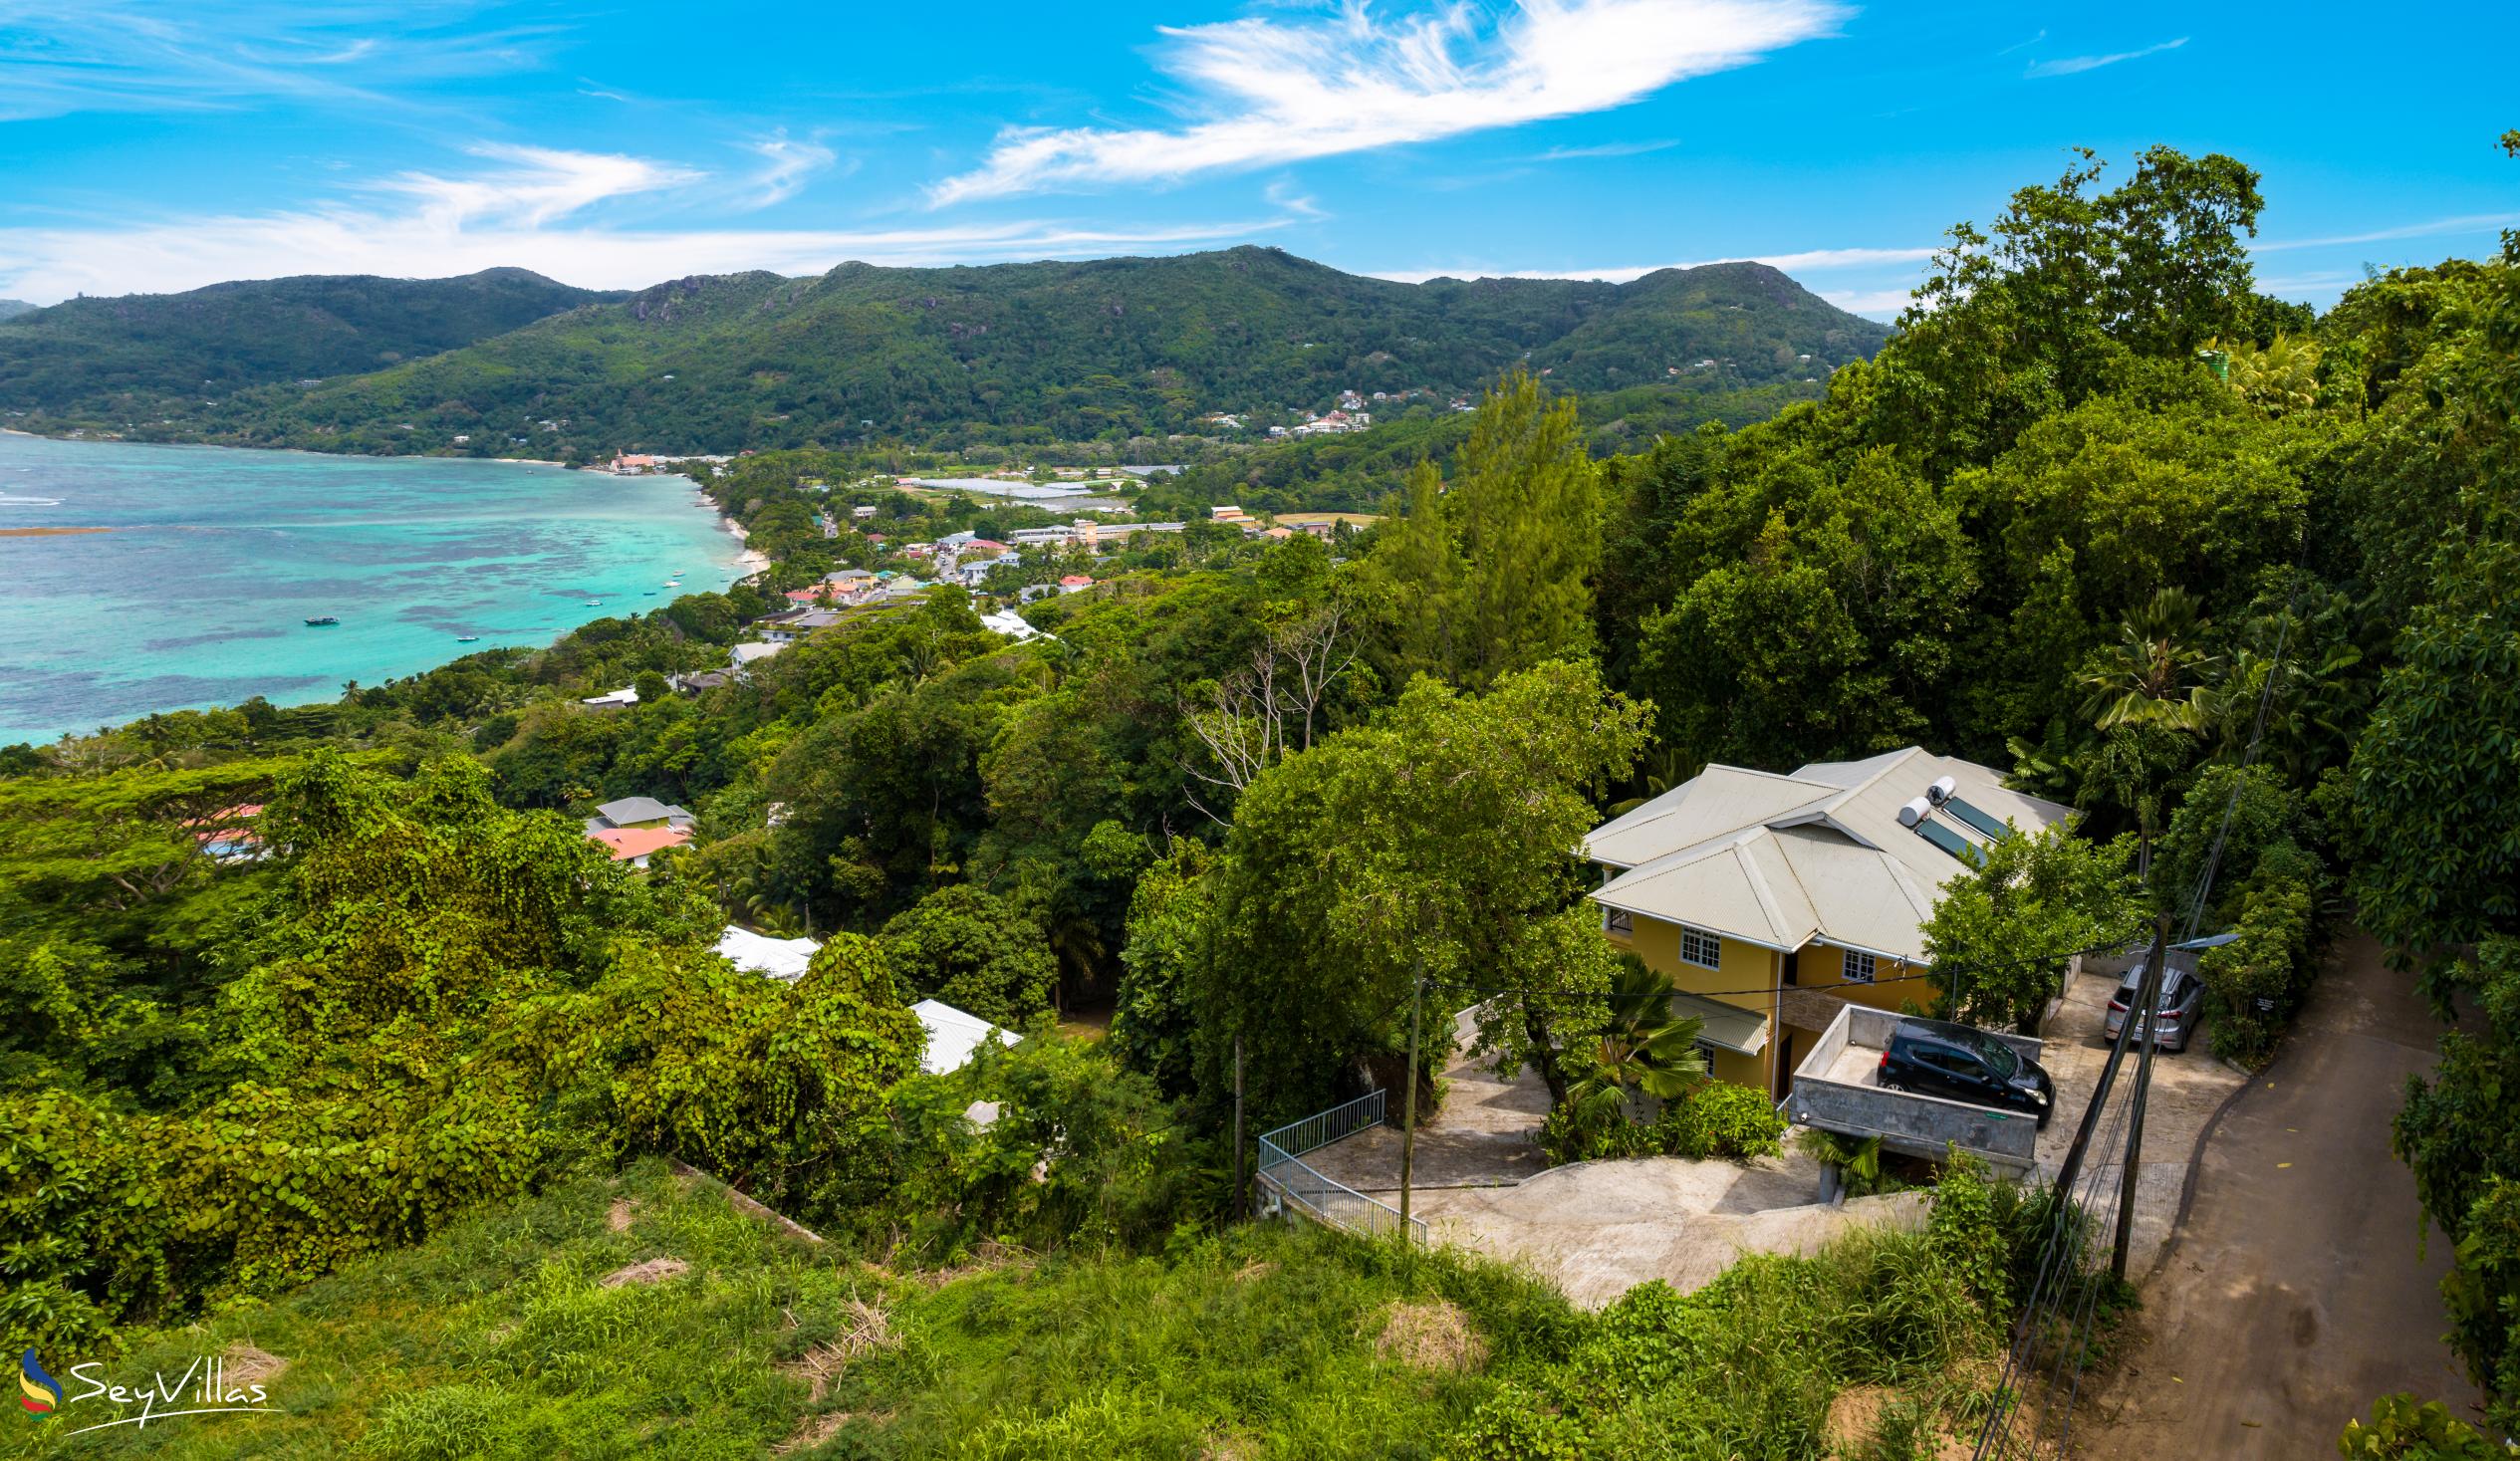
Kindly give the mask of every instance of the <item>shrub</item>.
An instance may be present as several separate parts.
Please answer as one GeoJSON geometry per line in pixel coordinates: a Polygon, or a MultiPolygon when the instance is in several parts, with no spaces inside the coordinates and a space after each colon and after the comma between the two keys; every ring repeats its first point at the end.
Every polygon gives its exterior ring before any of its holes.
{"type": "Polygon", "coordinates": [[[1934,1253],[1957,1274],[1991,1314],[2006,1312],[2010,1298],[2011,1240],[1996,1206],[1998,1185],[1984,1159],[1953,1146],[1934,1192],[1927,1223],[1928,1241],[1934,1253]]]}
{"type": "Polygon", "coordinates": [[[1623,1114],[1589,1119],[1574,1102],[1562,1103],[1546,1117],[1538,1140],[1552,1164],[1662,1154],[1697,1159],[1747,1160],[1779,1154],[1786,1122],[1761,1093],[1745,1086],[1709,1081],[1665,1104],[1652,1123],[1640,1123],[1623,1114]]]}
{"type": "Polygon", "coordinates": [[[1517,1385],[1504,1385],[1477,1407],[1467,1425],[1455,1436],[1448,1453],[1467,1461],[1581,1461],[1591,1453],[1581,1424],[1546,1408],[1534,1393],[1517,1385]]]}
{"type": "Polygon", "coordinates": [[[2371,1421],[2351,1420],[2337,1442],[2340,1454],[2348,1458],[2390,1458],[2394,1461],[2484,1461],[2498,1453],[2481,1434],[2455,1417],[2439,1400],[2417,1403],[2411,1394],[2385,1395],[2374,1401],[2371,1421]]]}
{"type": "Polygon", "coordinates": [[[1743,1160],[1779,1154],[1786,1121],[1761,1092],[1727,1082],[1709,1082],[1665,1107],[1653,1125],[1654,1149],[1680,1157],[1743,1160]]]}
{"type": "Polygon", "coordinates": [[[2314,894],[2312,885],[2281,874],[2271,865],[2243,891],[2235,942],[2204,951],[2197,968],[2210,1005],[2209,1040],[2215,1056],[2255,1069],[2272,1056],[2273,1043],[2307,991],[2312,970],[2314,894]]]}

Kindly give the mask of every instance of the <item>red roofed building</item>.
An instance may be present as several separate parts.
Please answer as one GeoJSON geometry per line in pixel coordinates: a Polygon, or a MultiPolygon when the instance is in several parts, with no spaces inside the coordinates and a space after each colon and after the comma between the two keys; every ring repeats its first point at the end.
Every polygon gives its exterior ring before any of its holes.
{"type": "Polygon", "coordinates": [[[664,849],[683,846],[690,842],[692,834],[685,828],[665,827],[645,828],[634,827],[600,829],[588,832],[589,838],[607,847],[614,860],[630,862],[635,867],[646,867],[649,854],[664,849]]]}
{"type": "Polygon", "coordinates": [[[264,811],[263,804],[239,804],[187,823],[204,854],[221,861],[250,860],[265,855],[261,838],[246,826],[264,811]]]}
{"type": "Polygon", "coordinates": [[[1059,582],[1059,588],[1062,593],[1071,593],[1092,588],[1096,581],[1088,575],[1069,575],[1061,578],[1059,582]]]}

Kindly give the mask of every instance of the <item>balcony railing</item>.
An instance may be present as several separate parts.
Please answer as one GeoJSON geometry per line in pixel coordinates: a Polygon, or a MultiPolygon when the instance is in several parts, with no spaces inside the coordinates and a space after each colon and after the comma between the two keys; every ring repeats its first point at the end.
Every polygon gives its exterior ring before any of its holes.
{"type": "MultiPolygon", "coordinates": [[[[1258,1178],[1268,1189],[1318,1221],[1367,1236],[1385,1236],[1402,1231],[1401,1215],[1392,1206],[1334,1181],[1299,1158],[1386,1120],[1386,1093],[1381,1091],[1266,1133],[1259,1138],[1258,1178]]],[[[1408,1241],[1422,1247],[1429,1240],[1425,1223],[1412,1217],[1404,1224],[1408,1241]]]]}

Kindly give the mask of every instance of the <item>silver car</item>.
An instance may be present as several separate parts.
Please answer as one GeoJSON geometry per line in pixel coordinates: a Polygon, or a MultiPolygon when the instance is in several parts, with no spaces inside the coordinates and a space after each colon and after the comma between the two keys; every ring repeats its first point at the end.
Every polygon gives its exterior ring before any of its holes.
{"type": "MultiPolygon", "coordinates": [[[[2156,1005],[2156,1040],[2159,1049],[2176,1052],[2185,1050],[2200,1019],[2203,993],[2201,982],[2190,972],[2172,963],[2166,972],[2156,1005]]],[[[2119,1040],[2128,1023],[2128,1014],[2138,1000],[2146,965],[2140,962],[2124,974],[2108,1005],[2105,1039],[2113,1044],[2119,1040]]]]}

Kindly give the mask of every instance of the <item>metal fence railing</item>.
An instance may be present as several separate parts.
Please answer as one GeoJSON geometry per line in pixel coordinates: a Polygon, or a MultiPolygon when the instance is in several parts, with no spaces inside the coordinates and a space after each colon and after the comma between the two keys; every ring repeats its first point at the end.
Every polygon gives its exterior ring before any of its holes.
{"type": "MultiPolygon", "coordinates": [[[[1386,1236],[1401,1231],[1400,1213],[1390,1205],[1341,1184],[1302,1161],[1300,1157],[1386,1120],[1386,1093],[1380,1091],[1261,1135],[1256,1176],[1266,1186],[1320,1222],[1369,1236],[1386,1236]]],[[[1428,1242],[1427,1224],[1412,1217],[1406,1221],[1407,1239],[1420,1247],[1428,1242]]]]}

